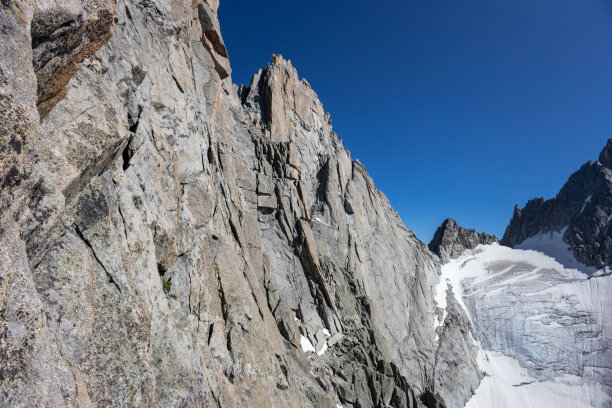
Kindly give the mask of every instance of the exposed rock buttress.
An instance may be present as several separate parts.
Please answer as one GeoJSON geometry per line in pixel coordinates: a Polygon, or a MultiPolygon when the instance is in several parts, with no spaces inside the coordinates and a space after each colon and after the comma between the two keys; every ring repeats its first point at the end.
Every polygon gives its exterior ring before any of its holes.
{"type": "MultiPolygon", "coordinates": [[[[444,365],[433,323],[435,308],[432,294],[440,268],[437,257],[407,229],[360,162],[352,159],[331,127],[331,120],[311,87],[286,60],[278,55],[255,75],[248,89],[232,85],[228,53],[221,36],[215,1],[72,0],[60,3],[3,0],[0,42],[5,52],[0,63],[1,142],[0,300],[0,406],[136,406],[193,407],[268,406],[445,407],[444,396],[461,386],[449,407],[470,396],[453,364],[444,365]]],[[[471,345],[465,347],[466,358],[473,358],[471,345]]],[[[447,335],[461,331],[449,326],[447,335]]]]}
{"type": "Polygon", "coordinates": [[[494,235],[490,235],[486,233],[478,233],[477,230],[461,228],[454,219],[448,218],[437,229],[432,240],[428,245],[430,250],[440,257],[442,262],[446,262],[461,255],[466,249],[473,249],[480,245],[488,245],[494,243],[499,243],[498,238],[494,235]]]}

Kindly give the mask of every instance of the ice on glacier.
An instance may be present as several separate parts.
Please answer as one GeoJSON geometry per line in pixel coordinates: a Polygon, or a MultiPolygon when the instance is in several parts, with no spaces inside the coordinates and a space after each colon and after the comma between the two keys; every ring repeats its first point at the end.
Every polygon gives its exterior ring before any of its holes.
{"type": "MultiPolygon", "coordinates": [[[[612,406],[610,395],[612,391],[612,275],[588,275],[577,269],[567,268],[569,258],[552,258],[539,251],[514,249],[491,244],[467,251],[459,258],[451,261],[442,268],[440,282],[435,291],[437,307],[446,308],[446,290],[450,291],[466,311],[475,328],[480,349],[478,363],[486,376],[466,407],[472,408],[548,407],[555,408],[592,407],[596,408],[612,406]]],[[[540,249],[559,249],[563,231],[550,235],[550,240],[543,236],[530,241],[540,249]]],[[[443,324],[436,316],[433,325],[443,324]]]]}
{"type": "Polygon", "coordinates": [[[545,254],[555,259],[566,268],[571,269],[577,269],[589,275],[597,273],[597,268],[585,265],[576,260],[572,253],[570,246],[563,241],[562,238],[568,228],[566,227],[558,231],[552,231],[545,233],[540,233],[529,238],[524,241],[516,247],[517,249],[534,250],[545,254]]]}

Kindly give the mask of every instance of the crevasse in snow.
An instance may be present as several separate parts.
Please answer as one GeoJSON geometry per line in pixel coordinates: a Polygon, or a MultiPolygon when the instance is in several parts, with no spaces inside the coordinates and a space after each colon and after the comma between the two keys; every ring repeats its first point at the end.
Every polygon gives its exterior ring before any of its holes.
{"type": "MultiPolygon", "coordinates": [[[[546,408],[605,407],[612,406],[612,350],[612,275],[596,274],[590,277],[577,269],[569,269],[554,259],[538,251],[513,249],[496,245],[480,246],[443,266],[441,279],[436,291],[436,302],[441,309],[446,307],[445,293],[448,288],[467,312],[476,330],[480,349],[478,363],[485,376],[475,394],[467,404],[468,408],[497,408],[530,407],[546,408]]],[[[532,243],[549,245],[554,249],[562,249],[558,243],[561,232],[559,236],[533,238],[532,243]]],[[[570,258],[561,258],[567,265],[570,258]]],[[[442,324],[436,317],[435,324],[442,324]]]]}

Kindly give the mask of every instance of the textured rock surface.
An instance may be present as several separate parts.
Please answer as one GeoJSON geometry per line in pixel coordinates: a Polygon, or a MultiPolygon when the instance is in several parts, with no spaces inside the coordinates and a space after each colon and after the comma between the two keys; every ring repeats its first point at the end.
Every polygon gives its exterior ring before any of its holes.
{"type": "Polygon", "coordinates": [[[461,255],[467,249],[473,249],[480,245],[488,245],[494,243],[499,243],[498,237],[484,233],[479,233],[475,230],[471,229],[467,229],[460,227],[454,219],[448,218],[437,229],[432,240],[428,245],[429,249],[440,257],[442,262],[446,262],[461,255]]]}
{"type": "Polygon", "coordinates": [[[599,162],[605,166],[606,167],[612,169],[612,139],[608,139],[606,145],[600,154],[599,158],[599,162]]]}
{"type": "Polygon", "coordinates": [[[522,210],[516,205],[513,216],[502,239],[502,244],[515,247],[534,235],[567,229],[562,240],[569,245],[575,258],[582,263],[599,268],[608,265],[612,262],[612,228],[609,228],[612,218],[612,171],[609,160],[612,141],[609,141],[600,156],[600,161],[587,163],[571,176],[555,198],[548,200],[541,198],[530,200],[522,210]]]}
{"type": "MultiPolygon", "coordinates": [[[[448,408],[462,408],[478,387],[483,376],[477,361],[478,350],[475,341],[478,337],[475,333],[474,328],[465,311],[457,302],[452,294],[452,290],[448,289],[445,293],[446,299],[446,306],[443,314],[444,318],[439,331],[438,348],[436,354],[435,377],[435,384],[434,389],[438,390],[448,408]]],[[[442,286],[446,283],[442,282],[442,286]]]]}
{"type": "Polygon", "coordinates": [[[355,406],[442,407],[444,395],[457,407],[470,393],[452,391],[462,383],[463,367],[445,363],[443,356],[472,355],[472,345],[453,341],[454,333],[465,333],[460,314],[438,339],[433,320],[435,306],[432,293],[438,281],[439,260],[407,229],[359,162],[352,159],[331,128],[331,119],[306,81],[280,55],[254,76],[250,87],[238,90],[231,82],[229,61],[216,14],[219,2],[152,0],[34,2],[2,1],[0,44],[5,52],[0,62],[2,207],[0,231],[0,406],[194,406],[355,406]]]}
{"type": "Polygon", "coordinates": [[[59,2],[46,0],[35,2],[30,26],[33,58],[33,64],[38,82],[38,94],[37,105],[41,117],[46,116],[56,103],[64,97],[67,90],[65,86],[76,72],[80,62],[94,54],[109,38],[112,33],[115,8],[114,0],[72,0],[59,2]]]}
{"type": "MultiPolygon", "coordinates": [[[[478,387],[482,378],[482,374],[477,361],[478,349],[476,345],[477,336],[464,308],[455,299],[452,289],[446,281],[440,281],[435,294],[437,303],[440,308],[436,323],[437,327],[438,348],[436,352],[435,367],[435,386],[448,407],[457,408],[463,407],[478,387]]],[[[472,229],[467,229],[460,227],[454,219],[448,217],[436,231],[432,240],[428,245],[431,251],[437,255],[444,264],[481,245],[499,243],[497,237],[484,233],[479,233],[472,229]]]]}

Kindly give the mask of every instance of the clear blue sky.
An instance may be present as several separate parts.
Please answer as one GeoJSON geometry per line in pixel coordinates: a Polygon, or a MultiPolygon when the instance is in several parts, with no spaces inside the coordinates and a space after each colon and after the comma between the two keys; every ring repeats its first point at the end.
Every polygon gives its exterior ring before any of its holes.
{"type": "Polygon", "coordinates": [[[279,1],[222,0],[219,12],[223,34],[230,56],[234,82],[247,84],[260,66],[265,66],[274,52],[291,60],[301,76],[307,78],[333,119],[334,128],[354,157],[360,159],[410,229],[427,243],[445,217],[454,217],[464,226],[502,235],[516,203],[522,206],[530,197],[553,197],[574,170],[587,161],[596,159],[607,138],[612,138],[612,0],[415,0],[349,1],[345,0],[279,1]]]}

